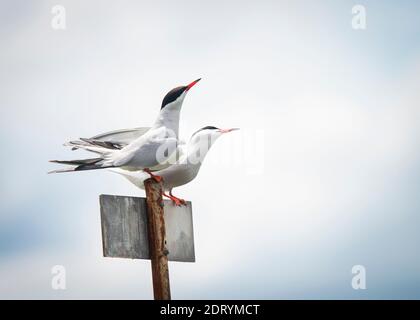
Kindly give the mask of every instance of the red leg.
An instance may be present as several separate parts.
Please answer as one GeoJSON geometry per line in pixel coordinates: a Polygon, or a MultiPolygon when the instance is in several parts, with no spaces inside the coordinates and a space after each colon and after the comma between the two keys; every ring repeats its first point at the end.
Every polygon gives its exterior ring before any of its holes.
{"type": "Polygon", "coordinates": [[[183,199],[177,197],[172,194],[172,188],[169,193],[170,196],[178,200],[182,205],[186,205],[186,201],[183,199]]]}
{"type": "Polygon", "coordinates": [[[164,179],[161,176],[155,175],[149,170],[151,169],[146,168],[144,169],[143,170],[143,171],[149,174],[151,178],[155,180],[156,182],[160,182],[164,179]]]}
{"type": "Polygon", "coordinates": [[[164,191],[162,194],[163,196],[168,198],[172,200],[173,203],[177,206],[181,206],[186,204],[185,200],[177,198],[170,194],[166,194],[164,191]]]}

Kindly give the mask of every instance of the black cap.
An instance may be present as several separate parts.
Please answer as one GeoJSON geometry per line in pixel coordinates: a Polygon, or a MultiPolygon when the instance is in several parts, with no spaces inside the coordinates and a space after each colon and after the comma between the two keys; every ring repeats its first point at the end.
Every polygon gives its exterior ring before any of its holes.
{"type": "Polygon", "coordinates": [[[165,107],[168,104],[174,101],[185,91],[187,91],[191,88],[202,79],[200,78],[192,82],[186,86],[180,86],[173,89],[167,93],[162,102],[161,109],[165,107]]]}
{"type": "Polygon", "coordinates": [[[218,130],[220,129],[214,126],[206,126],[202,128],[201,128],[192,134],[192,136],[193,136],[199,132],[205,130],[218,130]]]}
{"type": "Polygon", "coordinates": [[[162,102],[161,109],[165,107],[168,104],[174,101],[184,92],[187,87],[188,86],[181,86],[173,89],[166,94],[162,102]]]}

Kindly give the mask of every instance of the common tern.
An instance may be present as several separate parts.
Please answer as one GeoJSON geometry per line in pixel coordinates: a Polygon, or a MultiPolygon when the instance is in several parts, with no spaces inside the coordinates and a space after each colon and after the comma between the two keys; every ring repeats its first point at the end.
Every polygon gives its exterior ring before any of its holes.
{"type": "Polygon", "coordinates": [[[96,158],[76,160],[53,160],[49,162],[70,165],[74,167],[53,171],[50,173],[55,173],[88,170],[110,168],[122,168],[128,170],[143,170],[156,179],[160,177],[155,175],[151,172],[159,170],[168,166],[167,162],[176,150],[178,145],[179,123],[181,107],[187,93],[200,79],[198,79],[185,86],[177,87],[168,92],[163,99],[160,112],[155,122],[151,128],[142,128],[121,130],[98,135],[92,138],[86,139],[82,138],[77,141],[72,141],[64,145],[72,146],[75,149],[83,149],[100,155],[96,158]]]}
{"type": "MultiPolygon", "coordinates": [[[[155,174],[163,178],[163,196],[164,196],[172,200],[175,205],[180,205],[185,204],[185,200],[178,198],[172,194],[172,189],[186,184],[195,179],[206,156],[211,147],[218,138],[224,134],[238,129],[239,128],[226,129],[222,129],[212,126],[207,126],[200,129],[193,134],[187,145],[177,147],[180,148],[185,148],[180,157],[174,164],[164,169],[155,172],[155,174]]],[[[150,177],[144,171],[130,171],[119,168],[111,169],[111,171],[122,175],[139,188],[144,189],[144,181],[150,177]]]]}

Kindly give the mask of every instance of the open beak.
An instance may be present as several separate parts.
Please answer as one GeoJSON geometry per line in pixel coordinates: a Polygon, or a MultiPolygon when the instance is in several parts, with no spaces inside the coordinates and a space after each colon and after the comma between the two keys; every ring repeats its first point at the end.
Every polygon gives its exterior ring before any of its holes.
{"type": "Polygon", "coordinates": [[[228,129],[219,129],[219,132],[223,133],[227,133],[233,131],[239,130],[239,128],[232,128],[228,129]]]}
{"type": "Polygon", "coordinates": [[[193,86],[201,80],[201,78],[198,79],[190,83],[185,90],[186,91],[190,90],[193,86]]]}

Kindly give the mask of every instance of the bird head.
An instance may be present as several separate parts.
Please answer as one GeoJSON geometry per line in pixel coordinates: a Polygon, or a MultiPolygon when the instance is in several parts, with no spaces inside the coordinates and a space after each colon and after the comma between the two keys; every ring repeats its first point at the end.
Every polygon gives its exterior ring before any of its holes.
{"type": "Polygon", "coordinates": [[[201,80],[201,78],[196,80],[185,86],[180,86],[173,89],[168,92],[165,96],[162,102],[161,109],[171,107],[181,106],[184,99],[188,91],[197,83],[201,80]]]}
{"type": "Polygon", "coordinates": [[[214,126],[206,126],[196,131],[191,137],[192,143],[208,143],[209,147],[210,147],[212,143],[222,135],[236,130],[239,130],[239,128],[234,128],[224,129],[218,128],[214,126]]]}
{"type": "Polygon", "coordinates": [[[215,141],[221,136],[229,132],[235,131],[239,128],[221,129],[214,126],[207,126],[200,129],[193,134],[188,145],[188,161],[191,163],[195,163],[202,162],[207,153],[215,141]]]}

